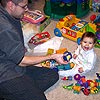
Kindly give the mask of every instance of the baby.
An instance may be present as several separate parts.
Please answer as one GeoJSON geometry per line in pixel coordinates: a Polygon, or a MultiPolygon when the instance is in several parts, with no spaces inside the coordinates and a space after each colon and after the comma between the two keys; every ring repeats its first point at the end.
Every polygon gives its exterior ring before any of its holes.
{"type": "Polygon", "coordinates": [[[96,61],[96,55],[93,49],[94,46],[96,42],[96,38],[95,34],[94,34],[91,32],[85,32],[82,37],[80,43],[80,44],[77,49],[76,48],[74,55],[73,53],[73,58],[69,61],[72,62],[75,64],[73,68],[69,70],[65,70],[59,71],[59,75],[62,76],[67,76],[65,77],[70,76],[74,76],[76,74],[83,74],[88,72],[93,69],[96,61]]]}

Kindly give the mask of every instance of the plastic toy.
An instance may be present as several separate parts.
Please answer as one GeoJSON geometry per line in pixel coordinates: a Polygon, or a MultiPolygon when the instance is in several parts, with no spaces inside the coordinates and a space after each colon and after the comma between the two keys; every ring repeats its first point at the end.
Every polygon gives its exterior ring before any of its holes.
{"type": "Polygon", "coordinates": [[[44,67],[51,68],[51,69],[55,67],[56,63],[55,60],[48,60],[43,62],[42,61],[41,66],[44,67]]]}
{"type": "Polygon", "coordinates": [[[48,48],[47,55],[50,55],[54,53],[54,49],[48,48]]]}
{"type": "Polygon", "coordinates": [[[40,22],[44,20],[45,18],[46,17],[42,14],[41,13],[39,10],[32,11],[28,10],[24,15],[24,18],[23,16],[22,21],[24,21],[35,24],[40,22]]]}
{"type": "MultiPolygon", "coordinates": [[[[43,62],[42,61],[41,66],[44,67],[51,68],[57,71],[58,71],[58,68],[55,66],[60,65],[54,60],[48,60],[43,62]]],[[[57,53],[63,54],[67,49],[66,48],[62,48],[58,50],[57,50],[54,52],[54,49],[50,48],[48,48],[47,53],[47,55],[50,55],[54,53],[57,53]]]]}
{"type": "MultiPolygon", "coordinates": [[[[58,70],[68,70],[73,68],[74,67],[74,63],[72,62],[64,65],[58,65],[56,66],[58,70]]],[[[70,52],[66,51],[63,53],[63,59],[68,62],[68,60],[69,62],[71,58],[72,60],[72,54],[70,52]]]]}
{"type": "Polygon", "coordinates": [[[30,39],[29,43],[32,44],[37,45],[45,42],[50,39],[50,34],[47,32],[41,32],[43,33],[38,33],[30,39]]]}
{"type": "Polygon", "coordinates": [[[74,74],[74,78],[76,81],[80,80],[81,77],[80,74],[76,74],[75,76],[74,74]]]}
{"type": "MultiPolygon", "coordinates": [[[[70,63],[65,65],[60,65],[54,60],[48,60],[43,62],[42,61],[41,66],[55,69],[56,71],[60,71],[58,70],[62,69],[66,70],[70,69],[74,67],[74,63],[70,63]]],[[[63,54],[63,58],[65,61],[69,61],[72,57],[71,53],[67,51],[67,48],[62,48],[58,50],[57,49],[54,53],[54,49],[50,48],[48,48],[47,55],[52,55],[50,54],[57,53],[55,54],[59,53],[57,54],[63,54]]],[[[33,39],[34,39],[34,38],[33,37],[33,39]]],[[[33,43],[33,42],[32,41],[32,43],[33,43]]]]}
{"type": "Polygon", "coordinates": [[[96,73],[96,74],[98,78],[99,80],[100,78],[100,73],[96,73]]]}
{"type": "Polygon", "coordinates": [[[64,60],[68,62],[68,60],[69,62],[71,58],[72,60],[72,54],[70,52],[66,51],[65,53],[64,51],[63,58],[64,60]]]}
{"type": "Polygon", "coordinates": [[[90,94],[90,89],[84,88],[81,89],[83,93],[87,96],[90,94]]]}
{"type": "Polygon", "coordinates": [[[73,68],[75,64],[73,62],[63,65],[56,65],[56,66],[59,72],[60,69],[61,70],[68,70],[73,68]]]}
{"type": "Polygon", "coordinates": [[[63,77],[62,80],[72,80],[72,76],[67,76],[69,77],[63,77]]]}
{"type": "Polygon", "coordinates": [[[67,51],[67,48],[62,48],[58,50],[56,50],[57,55],[58,54],[62,54],[67,51]]]}
{"type": "MultiPolygon", "coordinates": [[[[96,30],[97,42],[95,46],[95,47],[100,48],[100,14],[98,14],[93,22],[94,23],[96,24],[96,30]]],[[[91,16],[95,16],[93,15],[90,16],[91,19],[91,16]]]]}
{"type": "Polygon", "coordinates": [[[99,86],[98,85],[98,83],[94,81],[92,81],[92,83],[91,81],[89,85],[91,88],[99,86]]]}
{"type": "Polygon", "coordinates": [[[63,86],[63,88],[70,90],[73,90],[73,92],[79,94],[79,93],[81,90],[84,94],[85,95],[89,96],[87,95],[92,94],[98,94],[96,93],[100,92],[100,80],[98,76],[99,76],[99,73],[96,73],[98,79],[91,80],[87,80],[85,77],[86,76],[81,76],[80,74],[76,74],[74,77],[74,78],[77,82],[77,83],[66,86],[63,86]],[[71,89],[70,88],[71,86],[71,89]]]}
{"type": "Polygon", "coordinates": [[[67,86],[63,86],[64,89],[72,90],[73,88],[73,83],[67,86]]]}
{"type": "Polygon", "coordinates": [[[96,20],[95,18],[94,23],[100,23],[100,15],[99,13],[96,17],[96,20]]]}
{"type": "Polygon", "coordinates": [[[65,16],[70,14],[74,14],[78,17],[82,17],[88,13],[90,9],[89,6],[89,1],[91,0],[45,0],[44,13],[52,18],[56,18],[59,19],[65,17],[65,16]]]}
{"type": "Polygon", "coordinates": [[[41,65],[41,66],[45,67],[50,68],[50,61],[44,61],[46,62],[42,62],[41,65]]]}
{"type": "Polygon", "coordinates": [[[77,82],[77,83],[86,88],[89,86],[87,81],[86,80],[85,76],[81,76],[78,74],[77,73],[74,77],[74,78],[77,82]]]}
{"type": "Polygon", "coordinates": [[[84,32],[89,31],[89,32],[93,32],[95,35],[96,29],[96,25],[93,23],[87,22],[87,21],[76,18],[76,16],[74,15],[68,15],[62,19],[61,18],[57,24],[56,23],[56,28],[54,30],[54,34],[57,36],[61,37],[62,36],[71,40],[75,41],[79,41],[84,32]]]}
{"type": "Polygon", "coordinates": [[[100,12],[100,1],[98,0],[91,0],[93,1],[92,4],[92,11],[96,12],[100,12]]]}
{"type": "Polygon", "coordinates": [[[74,92],[73,90],[73,92],[79,94],[80,90],[81,92],[81,88],[80,84],[76,83],[73,87],[74,92]]]}
{"type": "Polygon", "coordinates": [[[90,19],[92,23],[93,23],[96,18],[96,15],[94,14],[90,16],[90,19]]]}
{"type": "Polygon", "coordinates": [[[99,91],[97,87],[92,87],[94,88],[91,88],[90,92],[91,94],[95,94],[99,92],[97,91],[99,91]]]}

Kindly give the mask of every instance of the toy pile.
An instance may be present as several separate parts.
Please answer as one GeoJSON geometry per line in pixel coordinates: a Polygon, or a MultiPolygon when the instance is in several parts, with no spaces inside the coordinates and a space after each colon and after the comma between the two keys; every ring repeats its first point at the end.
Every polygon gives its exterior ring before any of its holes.
{"type": "MultiPolygon", "coordinates": [[[[57,71],[61,69],[66,70],[71,69],[72,68],[74,64],[70,63],[72,64],[60,65],[54,60],[48,60],[41,63],[42,68],[43,67],[47,67],[53,69],[57,71]]],[[[69,52],[68,52],[66,48],[62,48],[58,50],[57,49],[55,53],[58,54],[63,54],[63,60],[68,61],[72,58],[72,54],[69,52]]],[[[54,49],[50,48],[48,48],[47,55],[50,55],[54,53],[54,49]]]]}
{"type": "MultiPolygon", "coordinates": [[[[74,80],[76,80],[76,82],[74,85],[73,83],[67,86],[63,86],[64,89],[73,90],[73,93],[79,94],[81,91],[85,94],[83,95],[87,95],[88,96],[90,94],[98,94],[96,93],[100,92],[100,73],[96,73],[97,79],[92,80],[88,80],[84,77],[86,76],[81,76],[80,74],[76,74],[74,77],[74,80]]],[[[70,75],[68,79],[67,77],[66,80],[72,80],[72,78],[70,75]]],[[[65,80],[65,77],[62,79],[65,80]]]]}

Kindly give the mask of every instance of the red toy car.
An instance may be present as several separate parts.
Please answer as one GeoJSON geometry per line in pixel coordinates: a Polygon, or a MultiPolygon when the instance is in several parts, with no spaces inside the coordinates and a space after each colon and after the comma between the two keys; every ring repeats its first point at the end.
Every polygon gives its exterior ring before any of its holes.
{"type": "Polygon", "coordinates": [[[48,32],[44,32],[42,33],[38,33],[29,40],[29,43],[36,45],[43,43],[50,39],[50,34],[48,32]]]}

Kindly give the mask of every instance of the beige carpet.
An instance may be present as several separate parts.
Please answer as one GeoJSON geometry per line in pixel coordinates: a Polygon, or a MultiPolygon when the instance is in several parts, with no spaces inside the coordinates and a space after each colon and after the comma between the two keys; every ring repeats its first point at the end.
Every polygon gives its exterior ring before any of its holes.
{"type": "MultiPolygon", "coordinates": [[[[70,85],[71,83],[75,83],[77,82],[73,80],[71,81],[64,81],[60,79],[59,80],[55,85],[48,89],[45,93],[47,97],[48,100],[86,100],[84,99],[91,100],[99,100],[100,98],[100,92],[96,94],[91,94],[88,96],[84,95],[81,91],[79,94],[75,94],[74,95],[73,90],[68,90],[63,88],[63,85],[70,85]]],[[[94,73],[99,72],[100,72],[100,49],[96,48],[94,48],[97,55],[97,60],[96,64],[95,69],[87,74],[86,75],[86,79],[94,79],[96,78],[96,74],[94,73]]],[[[60,48],[66,48],[69,50],[67,51],[73,52],[77,45],[78,44],[74,42],[65,38],[63,40],[60,48]]],[[[44,1],[46,0],[33,0],[33,4],[31,6],[32,9],[37,9],[42,11],[43,12],[44,1]]],[[[48,31],[51,35],[52,38],[54,35],[54,29],[56,26],[57,21],[52,20],[50,24],[48,25],[44,31],[48,31]]],[[[93,13],[89,13],[89,15],[88,15],[83,18],[87,20],[90,21],[89,18],[89,16],[93,13]]]]}

